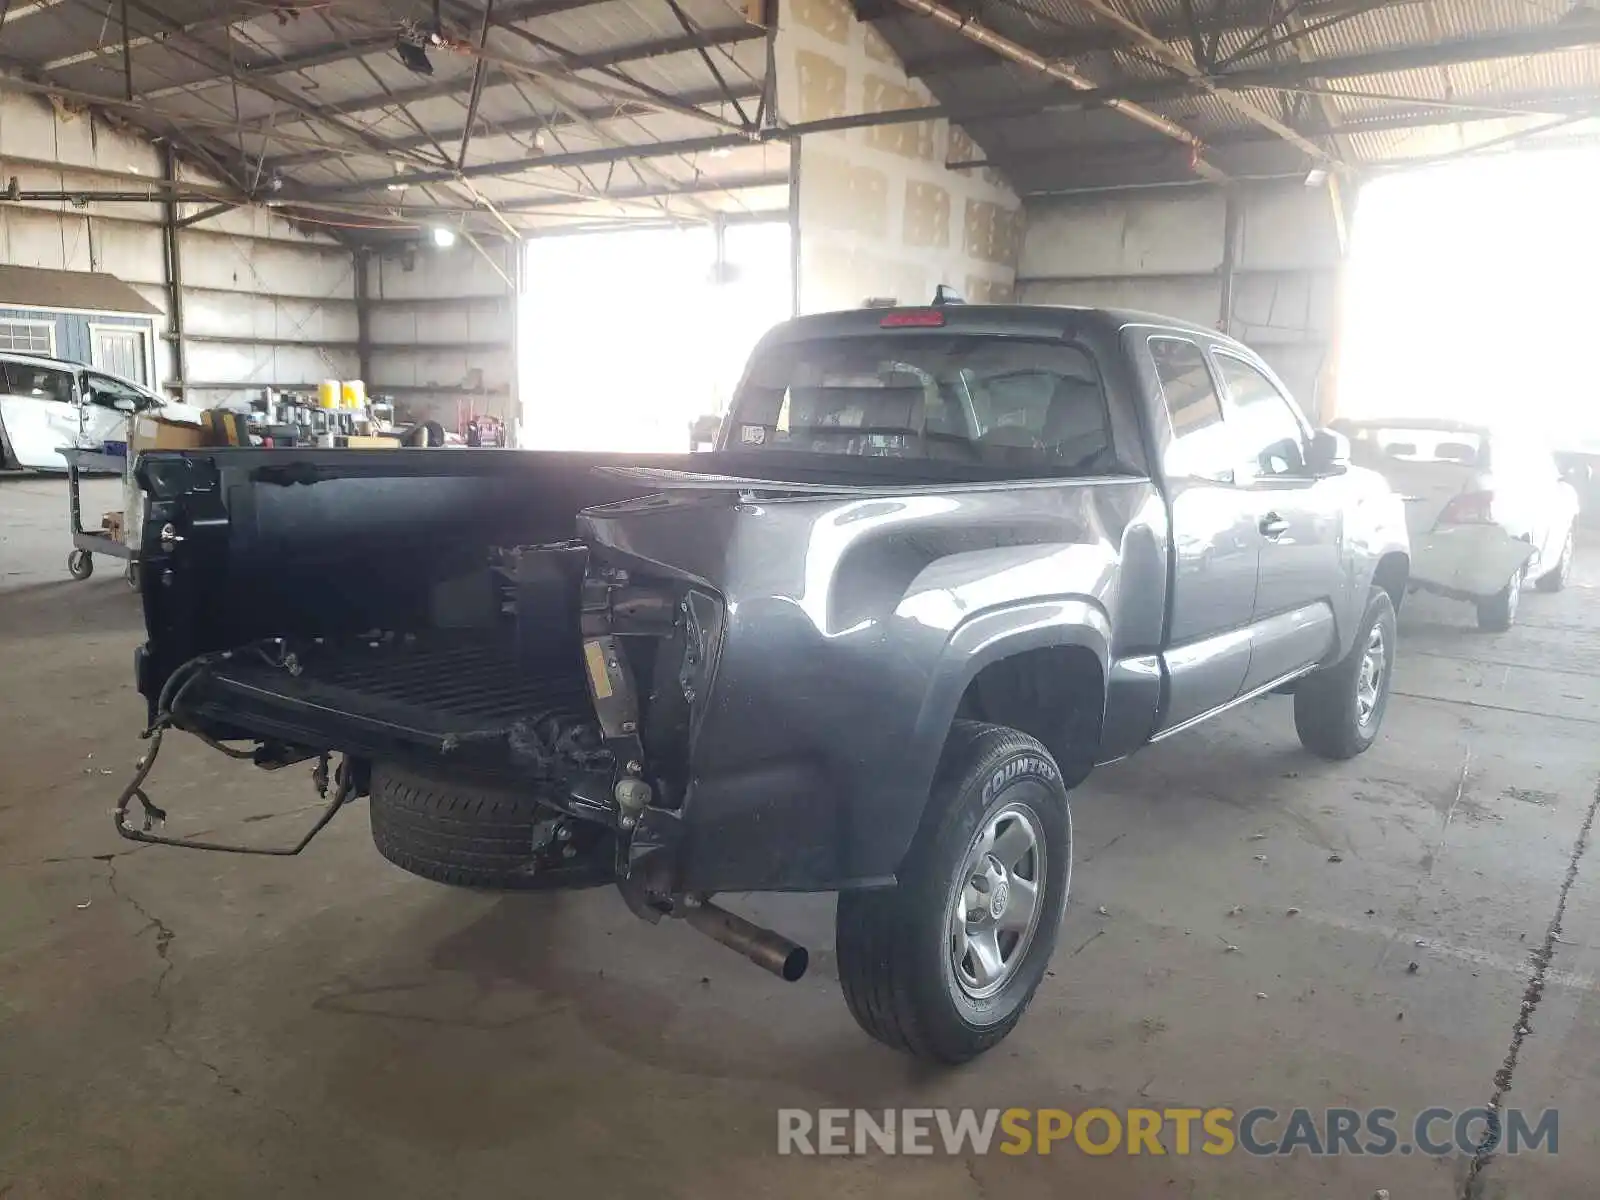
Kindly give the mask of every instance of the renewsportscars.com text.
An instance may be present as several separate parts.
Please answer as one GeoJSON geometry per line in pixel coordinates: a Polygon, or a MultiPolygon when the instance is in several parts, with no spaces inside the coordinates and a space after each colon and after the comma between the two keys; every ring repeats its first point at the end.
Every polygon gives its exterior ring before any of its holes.
{"type": "Polygon", "coordinates": [[[779,1109],[776,1146],[781,1155],[1023,1155],[1059,1152],[1093,1155],[1188,1155],[1317,1156],[1415,1154],[1438,1157],[1453,1154],[1559,1152],[1559,1111],[1427,1108],[1406,1119],[1392,1108],[1250,1109],[1196,1108],[982,1109],[779,1109]]]}

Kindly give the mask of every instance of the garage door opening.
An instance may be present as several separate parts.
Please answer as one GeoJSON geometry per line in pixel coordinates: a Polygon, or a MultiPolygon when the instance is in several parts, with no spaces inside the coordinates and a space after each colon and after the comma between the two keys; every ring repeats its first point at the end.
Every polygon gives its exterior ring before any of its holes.
{"type": "Polygon", "coordinates": [[[519,317],[519,364],[525,447],[546,449],[679,453],[690,449],[690,429],[696,418],[726,410],[746,358],[762,333],[791,314],[790,229],[783,221],[582,234],[533,239],[527,246],[527,282],[519,317]]]}
{"type": "Polygon", "coordinates": [[[1338,402],[1339,416],[1357,419],[1400,415],[1471,420],[1533,422],[1552,448],[1600,450],[1600,398],[1592,361],[1600,267],[1600,230],[1595,198],[1600,192],[1600,151],[1544,150],[1473,160],[1377,180],[1362,191],[1353,232],[1338,402]]]}

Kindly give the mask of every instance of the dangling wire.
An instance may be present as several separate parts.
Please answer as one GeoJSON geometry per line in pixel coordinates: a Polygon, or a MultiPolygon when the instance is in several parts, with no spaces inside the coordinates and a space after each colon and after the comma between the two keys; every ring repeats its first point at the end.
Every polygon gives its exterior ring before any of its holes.
{"type": "MultiPolygon", "coordinates": [[[[228,853],[274,856],[297,856],[327,825],[355,792],[355,777],[348,755],[342,757],[335,776],[336,786],[333,797],[316,822],[295,845],[286,847],[254,847],[172,837],[150,832],[154,826],[165,823],[167,813],[150,800],[143,786],[159,754],[165,732],[176,723],[176,712],[184,696],[198,683],[212,665],[245,651],[255,651],[270,663],[282,663],[286,649],[282,639],[270,639],[235,651],[202,655],[179,666],[165,683],[158,698],[155,719],[142,736],[151,743],[137,762],[135,774],[118,798],[114,810],[114,825],[120,837],[139,842],[228,853]],[[128,809],[135,799],[142,807],[142,824],[137,827],[127,822],[128,809]],[[267,646],[276,647],[277,658],[268,653],[267,646]]],[[[229,747],[204,733],[194,733],[209,746],[235,759],[253,759],[254,751],[229,747]]],[[[320,795],[328,796],[329,754],[323,753],[314,775],[320,795]]]]}

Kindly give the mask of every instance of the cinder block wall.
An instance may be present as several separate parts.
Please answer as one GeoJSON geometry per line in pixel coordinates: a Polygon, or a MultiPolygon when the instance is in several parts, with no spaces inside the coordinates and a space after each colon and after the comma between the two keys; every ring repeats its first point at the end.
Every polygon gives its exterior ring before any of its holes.
{"type": "MultiPolygon", "coordinates": [[[[925,303],[940,283],[952,285],[972,302],[1004,301],[1012,297],[1021,229],[1021,201],[996,172],[987,168],[950,169],[946,163],[979,160],[983,153],[960,128],[938,121],[855,129],[800,138],[796,153],[799,307],[803,313],[857,307],[868,297],[893,297],[904,303],[925,303]]],[[[876,30],[856,20],[847,0],[794,0],[781,6],[776,45],[779,112],[791,123],[934,103],[926,86],[907,77],[896,55],[876,30]]]]}

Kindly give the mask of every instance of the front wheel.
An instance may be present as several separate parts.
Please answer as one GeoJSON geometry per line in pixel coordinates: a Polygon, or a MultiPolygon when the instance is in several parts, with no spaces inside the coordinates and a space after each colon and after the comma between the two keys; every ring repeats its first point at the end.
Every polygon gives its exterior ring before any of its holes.
{"type": "Polygon", "coordinates": [[[843,892],[837,904],[836,941],[841,982],[850,1013],[868,1034],[892,1047],[941,1063],[960,1063],[992,1048],[1014,1028],[1034,996],[1053,952],[1070,885],[1072,849],[1070,806],[1061,774],[1049,752],[1033,738],[1004,727],[961,720],[952,728],[920,827],[894,887],[843,892]]]}
{"type": "Polygon", "coordinates": [[[1380,729],[1390,693],[1396,641],[1396,619],[1392,600],[1386,591],[1376,588],[1372,591],[1351,651],[1338,662],[1302,679],[1295,690],[1294,707],[1296,730],[1304,747],[1319,756],[1331,760],[1347,760],[1369,749],[1380,729]]]}
{"type": "Polygon", "coordinates": [[[69,553],[67,561],[67,567],[72,578],[79,581],[87,580],[93,573],[93,558],[89,551],[76,549],[69,553]]]}

